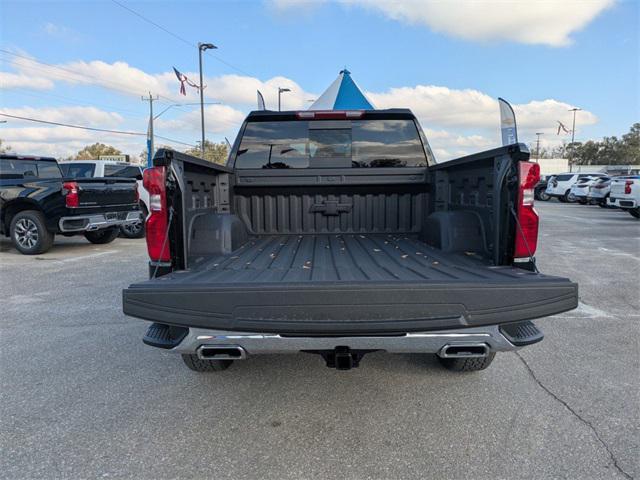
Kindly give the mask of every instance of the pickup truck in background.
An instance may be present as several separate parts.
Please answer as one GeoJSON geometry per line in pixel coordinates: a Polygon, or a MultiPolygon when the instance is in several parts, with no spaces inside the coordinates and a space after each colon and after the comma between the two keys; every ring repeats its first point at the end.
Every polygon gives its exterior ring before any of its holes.
{"type": "Polygon", "coordinates": [[[611,180],[609,197],[606,202],[610,206],[620,208],[630,213],[635,218],[640,218],[640,176],[634,175],[635,176],[616,177],[611,180]]]}
{"type": "Polygon", "coordinates": [[[538,273],[534,260],[538,238],[538,216],[534,207],[534,188],[539,180],[539,166],[529,161],[527,146],[518,143],[436,165],[425,135],[410,109],[366,111],[253,112],[245,119],[225,167],[169,150],[158,150],[153,167],[144,171],[144,183],[150,195],[151,210],[145,226],[151,279],[131,285],[123,291],[123,313],[152,322],[143,340],[146,344],[181,354],[186,366],[197,371],[225,370],[233,361],[264,353],[311,353],[321,355],[329,367],[345,370],[357,366],[364,355],[371,352],[435,354],[445,367],[459,372],[486,369],[497,352],[514,350],[540,341],[544,337],[531,320],[570,310],[578,305],[578,285],[567,279],[538,273]]]}
{"type": "Polygon", "coordinates": [[[65,178],[85,178],[108,177],[131,178],[137,180],[139,199],[140,217],[139,221],[132,223],[127,223],[121,226],[121,233],[124,237],[131,238],[142,238],[144,235],[144,223],[149,211],[149,196],[142,183],[143,173],[143,168],[138,165],[133,165],[126,162],[122,162],[106,160],[77,160],[73,161],[59,162],[59,165],[65,178]]]}
{"type": "Polygon", "coordinates": [[[17,250],[24,254],[31,255],[44,253],[52,247],[56,233],[66,236],[83,235],[92,243],[103,244],[111,242],[118,236],[120,226],[139,221],[137,185],[134,179],[116,178],[65,179],[55,158],[1,154],[0,159],[0,233],[9,237],[17,250]]]}

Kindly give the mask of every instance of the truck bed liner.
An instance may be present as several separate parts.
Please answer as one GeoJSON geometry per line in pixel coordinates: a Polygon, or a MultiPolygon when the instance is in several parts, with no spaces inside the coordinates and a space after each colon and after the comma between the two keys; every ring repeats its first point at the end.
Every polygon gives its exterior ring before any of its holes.
{"type": "Polygon", "coordinates": [[[418,240],[415,236],[398,234],[343,234],[339,235],[281,235],[255,236],[231,254],[210,257],[189,270],[175,272],[156,279],[132,285],[124,291],[124,312],[129,315],[170,324],[213,329],[298,334],[344,334],[399,333],[513,322],[550,315],[577,307],[577,285],[566,279],[538,274],[511,267],[493,267],[477,259],[473,252],[462,254],[446,254],[418,240]]]}

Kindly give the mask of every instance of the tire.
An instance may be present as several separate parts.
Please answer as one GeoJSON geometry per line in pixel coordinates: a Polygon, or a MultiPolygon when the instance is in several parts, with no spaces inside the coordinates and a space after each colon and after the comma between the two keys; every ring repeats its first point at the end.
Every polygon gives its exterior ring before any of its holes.
{"type": "Polygon", "coordinates": [[[42,212],[34,210],[26,210],[17,213],[12,219],[10,225],[10,234],[13,245],[20,253],[27,255],[35,255],[44,253],[50,249],[53,244],[55,235],[47,230],[45,218],[42,212]]]}
{"type": "Polygon", "coordinates": [[[86,231],[84,235],[86,239],[90,242],[94,244],[107,244],[111,242],[117,238],[120,231],[119,226],[114,228],[110,228],[87,232],[86,231]]]}
{"type": "Polygon", "coordinates": [[[182,358],[187,367],[192,370],[198,372],[207,372],[222,371],[228,369],[233,362],[233,360],[203,360],[194,354],[182,354],[182,358]]]}
{"type": "Polygon", "coordinates": [[[586,200],[581,199],[577,201],[579,202],[578,203],[582,205],[587,205],[588,201],[586,200]]]}
{"type": "Polygon", "coordinates": [[[545,189],[540,189],[535,192],[536,194],[536,199],[540,201],[548,201],[550,198],[551,197],[547,194],[545,189]]]}
{"type": "Polygon", "coordinates": [[[145,225],[144,220],[141,213],[140,220],[134,224],[124,225],[120,227],[120,233],[123,237],[128,238],[134,239],[143,238],[145,235],[145,225]]]}
{"type": "Polygon", "coordinates": [[[565,197],[566,196],[559,196],[561,197],[557,197],[559,201],[559,202],[563,203],[567,203],[567,201],[565,197]]]}
{"type": "Polygon", "coordinates": [[[598,204],[599,207],[604,208],[610,208],[608,204],[608,200],[610,196],[610,194],[606,194],[603,198],[598,204]]]}
{"type": "Polygon", "coordinates": [[[495,352],[492,352],[486,357],[458,358],[445,358],[437,357],[442,366],[449,370],[459,372],[468,372],[484,370],[489,367],[495,357],[495,352]]]}
{"type": "Polygon", "coordinates": [[[571,194],[570,190],[568,190],[564,195],[562,198],[564,198],[564,202],[567,203],[575,203],[576,201],[576,200],[575,196],[571,194]]]}
{"type": "Polygon", "coordinates": [[[640,218],[640,207],[637,207],[633,209],[629,209],[628,212],[635,218],[640,218]]]}

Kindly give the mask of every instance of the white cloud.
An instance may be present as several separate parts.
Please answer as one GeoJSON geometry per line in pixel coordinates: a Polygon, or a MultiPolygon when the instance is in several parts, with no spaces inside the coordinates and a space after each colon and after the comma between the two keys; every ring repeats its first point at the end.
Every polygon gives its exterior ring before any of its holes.
{"type": "MultiPolygon", "coordinates": [[[[543,44],[556,47],[571,44],[571,34],[583,28],[604,10],[613,4],[615,0],[566,0],[560,1],[538,0],[511,1],[491,0],[459,0],[455,2],[438,0],[337,0],[345,6],[359,6],[380,12],[391,19],[411,24],[425,26],[434,31],[473,41],[486,41],[505,40],[528,44],[543,44]]],[[[272,4],[281,9],[308,8],[309,0],[272,0],[272,4]]]]}
{"type": "Polygon", "coordinates": [[[80,41],[81,37],[76,31],[69,28],[63,25],[55,24],[51,22],[48,22],[43,25],[42,30],[47,36],[60,40],[63,40],[69,42],[76,42],[80,41]]]}
{"type": "MultiPolygon", "coordinates": [[[[2,108],[2,113],[29,118],[34,118],[51,122],[67,123],[77,125],[92,126],[102,128],[109,128],[117,126],[124,121],[123,117],[119,114],[114,112],[107,112],[94,107],[73,106],[75,107],[35,108],[31,107],[13,108],[2,108]]],[[[17,123],[34,124],[30,122],[22,121],[17,119],[11,119],[11,123],[17,123]]],[[[3,135],[6,129],[2,129],[3,135]]]]}
{"type": "MultiPolygon", "coordinates": [[[[420,120],[435,153],[439,160],[452,157],[460,152],[468,153],[499,145],[499,112],[497,99],[477,90],[470,89],[458,90],[440,86],[426,85],[418,85],[413,87],[392,88],[385,92],[366,92],[377,108],[410,108],[420,120]]],[[[574,106],[551,98],[544,100],[533,100],[527,103],[513,105],[516,116],[521,141],[529,141],[535,137],[534,132],[542,132],[546,135],[545,144],[551,146],[561,142],[564,137],[556,135],[558,120],[570,127],[572,115],[569,111],[574,106]]],[[[579,126],[594,125],[598,120],[595,114],[586,110],[578,112],[579,126]]]]}
{"type": "Polygon", "coordinates": [[[49,90],[54,88],[54,82],[47,78],[24,74],[25,73],[20,73],[0,72],[0,89],[27,88],[37,90],[49,90]]]}
{"type": "MultiPolygon", "coordinates": [[[[405,107],[412,110],[419,119],[439,160],[493,147],[499,144],[499,113],[497,100],[484,92],[472,89],[452,89],[444,86],[428,85],[417,85],[389,89],[382,92],[366,92],[377,108],[405,107]]],[[[179,84],[173,71],[151,74],[122,62],[109,63],[100,61],[65,63],[57,68],[34,63],[30,58],[18,58],[12,65],[19,73],[0,73],[0,80],[5,75],[23,75],[36,84],[42,80],[102,86],[118,93],[137,96],[149,91],[162,95],[164,104],[157,107],[157,113],[169,103],[198,103],[197,89],[187,87],[187,97],[179,96],[179,84]]],[[[282,95],[283,109],[307,109],[309,98],[317,97],[287,77],[274,77],[264,81],[253,77],[238,75],[205,76],[207,102],[222,101],[222,105],[207,105],[206,110],[206,123],[207,137],[219,141],[225,136],[234,137],[247,111],[256,108],[256,89],[264,94],[268,108],[277,109],[277,86],[292,89],[282,95]]],[[[521,141],[529,142],[535,138],[534,132],[546,133],[542,140],[546,147],[559,142],[564,138],[556,136],[557,120],[569,126],[571,122],[570,104],[554,99],[543,99],[513,105],[517,117],[521,141]]],[[[91,107],[33,108],[25,107],[20,109],[4,109],[5,113],[66,123],[140,131],[146,131],[146,121],[138,118],[130,129],[121,115],[91,107]]],[[[199,108],[193,106],[169,111],[156,121],[156,133],[192,142],[200,136],[199,108]]],[[[578,113],[578,135],[582,126],[596,124],[598,118],[591,112],[584,110],[578,113]]],[[[66,133],[70,143],[64,155],[70,154],[77,142],[100,137],[66,133]]],[[[113,138],[118,145],[134,145],[137,151],[145,140],[113,138]]],[[[17,134],[9,138],[3,128],[3,137],[10,143],[27,142],[17,134]]],[[[28,130],[24,135],[34,135],[34,143],[45,130],[28,130]]],[[[62,131],[52,132],[53,141],[64,142],[62,131]]],[[[194,72],[184,72],[192,79],[198,78],[194,72]]],[[[24,124],[33,129],[34,124],[24,124]]]]}
{"type": "MultiPolygon", "coordinates": [[[[247,114],[226,105],[209,105],[205,107],[205,126],[207,134],[211,133],[215,133],[219,134],[223,133],[236,132],[247,114]]],[[[181,115],[173,119],[159,119],[154,123],[159,132],[173,132],[177,131],[199,135],[201,127],[201,121],[200,110],[196,109],[181,115]]]]}
{"type": "MultiPolygon", "coordinates": [[[[6,83],[10,86],[19,86],[20,81],[49,88],[53,87],[53,82],[99,86],[120,93],[138,97],[149,92],[176,103],[199,102],[198,89],[186,86],[186,97],[179,93],[180,84],[172,70],[156,74],[151,74],[121,61],[110,63],[97,60],[91,61],[77,61],[53,65],[44,65],[24,54],[23,57],[14,57],[10,65],[20,73],[0,72],[0,85],[4,86],[3,75],[7,76],[6,83]]],[[[246,107],[250,109],[256,108],[257,102],[256,91],[260,90],[264,97],[268,108],[277,109],[278,87],[288,88],[292,91],[282,94],[282,109],[307,109],[309,100],[317,95],[309,93],[293,80],[282,76],[277,76],[264,81],[254,77],[231,74],[225,75],[204,77],[205,95],[208,101],[219,101],[226,104],[246,107]]],[[[198,72],[183,71],[185,75],[195,83],[199,83],[198,72]]]]}

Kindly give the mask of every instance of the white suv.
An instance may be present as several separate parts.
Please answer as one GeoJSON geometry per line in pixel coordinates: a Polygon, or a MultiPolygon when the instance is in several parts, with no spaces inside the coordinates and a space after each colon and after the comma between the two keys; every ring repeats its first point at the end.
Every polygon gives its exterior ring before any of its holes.
{"type": "Polygon", "coordinates": [[[75,161],[58,162],[64,177],[81,178],[111,177],[130,178],[136,178],[138,186],[138,192],[142,217],[141,221],[121,228],[122,235],[129,238],[140,238],[144,236],[144,220],[147,216],[149,212],[149,194],[143,186],[142,177],[143,171],[143,167],[126,162],[122,162],[103,160],[79,160],[75,161]]]}
{"type": "Polygon", "coordinates": [[[579,180],[590,178],[597,178],[605,175],[602,174],[586,173],[563,173],[551,177],[548,182],[546,192],[548,196],[557,198],[562,202],[575,202],[576,200],[575,196],[571,194],[571,187],[579,180]]]}

